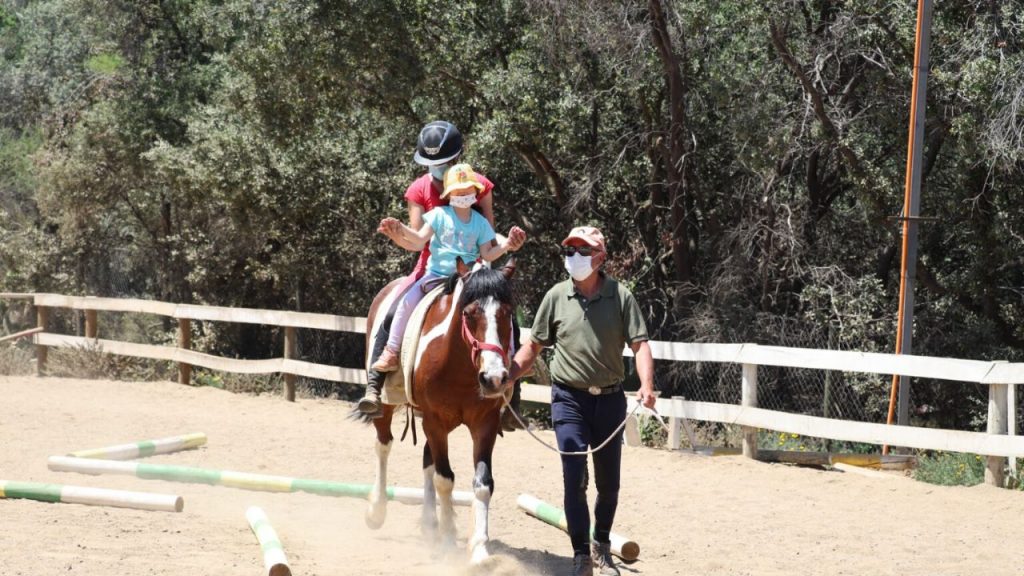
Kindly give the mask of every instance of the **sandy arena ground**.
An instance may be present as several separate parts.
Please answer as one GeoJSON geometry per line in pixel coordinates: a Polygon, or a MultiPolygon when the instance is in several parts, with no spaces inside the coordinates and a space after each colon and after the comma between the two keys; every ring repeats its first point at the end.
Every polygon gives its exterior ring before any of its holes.
{"type": "MultiPolygon", "coordinates": [[[[176,494],[185,498],[185,511],[179,514],[0,499],[0,576],[200,575],[249,576],[264,574],[258,546],[243,516],[248,505],[261,505],[280,535],[295,576],[365,575],[566,574],[571,563],[568,538],[562,532],[525,515],[514,505],[517,494],[527,492],[561,506],[560,467],[557,458],[521,431],[499,440],[495,456],[496,491],[491,510],[491,550],[499,558],[485,570],[469,570],[463,550],[443,559],[419,538],[418,507],[392,503],[383,529],[373,532],[363,524],[364,501],[301,494],[278,494],[114,476],[89,476],[48,471],[45,458],[71,451],[203,431],[210,442],[200,449],[149,458],[150,462],[350,482],[371,482],[373,466],[373,430],[344,418],[350,406],[341,401],[302,399],[292,405],[275,396],[256,397],[174,384],[0,377],[4,400],[0,420],[0,478],[176,494]]],[[[625,575],[795,575],[799,574],[1006,575],[1024,572],[1019,532],[1024,519],[1024,493],[990,488],[944,488],[896,476],[881,479],[750,461],[737,457],[709,458],[642,448],[626,449],[617,531],[641,543],[641,561],[622,569],[625,575]]],[[[391,484],[420,487],[420,449],[408,441],[391,451],[391,484]]],[[[457,490],[470,488],[472,469],[468,435],[462,430],[451,437],[457,490]]],[[[460,546],[473,528],[469,508],[457,508],[460,546]]],[[[394,423],[397,436],[404,417],[394,423]]]]}

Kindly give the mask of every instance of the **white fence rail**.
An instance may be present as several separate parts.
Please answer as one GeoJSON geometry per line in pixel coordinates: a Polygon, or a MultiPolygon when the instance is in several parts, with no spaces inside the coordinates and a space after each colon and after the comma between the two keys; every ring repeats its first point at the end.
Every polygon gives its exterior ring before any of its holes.
{"type": "MultiPolygon", "coordinates": [[[[744,455],[757,457],[756,430],[760,428],[834,440],[972,453],[988,456],[986,477],[990,483],[1002,485],[1005,457],[1024,457],[1024,438],[1015,435],[1015,385],[1024,383],[1024,363],[967,360],[920,356],[790,348],[744,344],[703,344],[651,341],[654,359],[670,361],[731,363],[742,365],[742,403],[737,405],[687,401],[680,398],[659,398],[657,411],[672,420],[675,429],[683,418],[744,426],[744,455]],[[757,408],[757,367],[762,365],[879,374],[890,374],[989,385],[989,416],[987,432],[971,432],[865,423],[801,415],[757,408]]],[[[285,397],[294,401],[294,377],[301,376],[343,383],[366,384],[364,370],[299,361],[294,358],[295,328],[366,333],[366,318],[282,311],[176,304],[144,300],[66,296],[53,294],[0,294],[0,298],[32,299],[36,307],[38,328],[46,329],[51,307],[86,311],[86,338],[42,332],[34,335],[38,369],[43,371],[48,347],[97,346],[106,353],[178,362],[180,381],[188,384],[191,366],[248,374],[281,373],[285,375],[285,397]],[[190,350],[190,320],[234,322],[280,326],[286,328],[284,356],[265,360],[244,360],[218,357],[190,350]],[[159,346],[98,339],[96,311],[148,313],[175,318],[179,323],[178,346],[159,346]]],[[[548,387],[524,384],[523,400],[550,403],[548,387]]],[[[672,448],[679,448],[677,433],[672,448]]]]}

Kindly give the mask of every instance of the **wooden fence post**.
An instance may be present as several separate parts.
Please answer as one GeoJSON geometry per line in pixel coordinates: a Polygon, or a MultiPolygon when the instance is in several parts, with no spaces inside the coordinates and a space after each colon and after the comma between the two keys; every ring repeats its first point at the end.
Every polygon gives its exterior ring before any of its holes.
{"type": "MultiPolygon", "coordinates": [[[[989,397],[987,430],[988,434],[998,434],[1003,435],[1007,434],[1007,392],[1008,384],[989,384],[989,397]]],[[[1006,458],[1002,456],[987,456],[985,479],[988,484],[1003,488],[1005,480],[1004,469],[1006,462],[1006,458]]]]}
{"type": "Polygon", "coordinates": [[[85,338],[96,339],[98,335],[98,324],[97,326],[98,319],[97,310],[85,310],[85,338]]]}
{"type": "MultiPolygon", "coordinates": [[[[44,372],[47,359],[48,351],[47,346],[36,344],[36,361],[37,375],[42,376],[44,372]]],[[[49,318],[49,308],[44,306],[36,306],[37,316],[37,327],[41,328],[44,333],[46,330],[49,318]]]]}
{"type": "MultiPolygon", "coordinates": [[[[190,349],[191,343],[191,321],[187,318],[178,318],[178,348],[185,350],[190,349]]],[[[179,384],[190,385],[191,371],[192,365],[182,362],[178,362],[178,369],[179,372],[178,379],[179,384]]]]}
{"type": "MultiPolygon", "coordinates": [[[[745,407],[757,407],[757,364],[743,364],[742,369],[741,392],[741,405],[745,407]]],[[[748,458],[757,459],[757,445],[758,429],[753,427],[747,427],[742,427],[743,443],[743,455],[748,458]]]]}
{"type": "MultiPolygon", "coordinates": [[[[1008,434],[1015,437],[1017,433],[1017,417],[1016,384],[1009,384],[1007,390],[1007,404],[1008,426],[1008,434]]],[[[1017,456],[1009,458],[1009,467],[1012,477],[1016,480],[1018,476],[1017,456]]]]}
{"type": "MultiPolygon", "coordinates": [[[[291,326],[285,326],[284,358],[293,360],[296,356],[296,328],[291,326]]],[[[285,399],[291,402],[295,402],[295,386],[296,378],[294,374],[284,373],[284,389],[285,399]]]]}
{"type": "Polygon", "coordinates": [[[669,426],[668,444],[671,450],[677,450],[681,448],[682,425],[682,418],[680,414],[677,414],[676,410],[680,409],[683,398],[680,396],[673,396],[671,400],[672,413],[669,419],[670,427],[669,426]]]}

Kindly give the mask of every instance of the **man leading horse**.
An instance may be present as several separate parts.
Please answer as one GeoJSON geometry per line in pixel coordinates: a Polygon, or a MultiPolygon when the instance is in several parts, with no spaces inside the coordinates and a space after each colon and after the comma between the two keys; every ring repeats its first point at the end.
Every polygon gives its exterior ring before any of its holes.
{"type": "Polygon", "coordinates": [[[621,424],[625,417],[626,401],[622,385],[625,373],[622,352],[625,344],[634,351],[640,384],[636,399],[648,409],[654,406],[653,358],[648,342],[648,332],[639,308],[630,290],[600,270],[607,257],[604,235],[596,227],[582,226],[573,229],[561,244],[569,279],[557,284],[547,292],[536,314],[530,338],[518,351],[512,363],[509,378],[514,380],[527,371],[543,347],[554,346],[554,357],[550,367],[552,383],[551,415],[559,450],[565,452],[584,452],[590,446],[599,446],[618,430],[618,437],[593,454],[597,499],[592,543],[590,535],[590,515],[587,501],[588,471],[585,455],[562,455],[564,505],[568,530],[574,553],[574,576],[592,576],[595,566],[602,576],[619,576],[610,553],[610,535],[618,501],[621,461],[621,424]]]}

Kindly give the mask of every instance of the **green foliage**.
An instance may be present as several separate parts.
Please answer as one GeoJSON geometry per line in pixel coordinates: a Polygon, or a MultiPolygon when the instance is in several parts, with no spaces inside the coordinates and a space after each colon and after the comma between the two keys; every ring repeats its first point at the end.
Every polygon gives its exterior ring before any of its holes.
{"type": "Polygon", "coordinates": [[[224,380],[224,373],[204,371],[196,371],[192,373],[191,381],[194,386],[205,387],[211,387],[221,389],[225,389],[224,380]]]}
{"type": "Polygon", "coordinates": [[[125,62],[118,54],[100,54],[95,56],[90,57],[85,63],[86,68],[97,74],[104,75],[111,75],[115,73],[124,66],[125,62]]]}
{"type": "Polygon", "coordinates": [[[936,452],[932,454],[923,455],[918,458],[918,464],[913,474],[914,478],[921,481],[934,484],[951,486],[955,485],[966,486],[971,486],[979,484],[984,481],[985,460],[981,456],[969,454],[945,452],[936,452]]]}
{"type": "Polygon", "coordinates": [[[654,416],[646,417],[641,416],[638,421],[641,442],[644,446],[660,448],[666,446],[668,441],[668,434],[660,422],[654,416]]]}
{"type": "MultiPolygon", "coordinates": [[[[466,159],[496,182],[497,227],[524,226],[531,238],[519,255],[518,295],[527,320],[549,285],[565,277],[555,247],[572,223],[597,224],[610,240],[607,269],[633,289],[657,340],[750,342],[878,351],[891,351],[898,290],[899,232],[890,220],[902,207],[914,20],[913,5],[867,0],[760,5],[735,1],[619,3],[552,0],[467,1],[155,1],[39,0],[4,4],[0,12],[0,290],[34,290],[362,315],[379,286],[409,269],[411,257],[373,232],[382,216],[404,216],[403,190],[422,170],[411,162],[416,133],[427,120],[450,118],[466,134],[466,159]],[[657,30],[652,10],[661,7],[665,30],[657,30]]],[[[921,224],[914,352],[941,356],[1020,360],[1024,354],[1023,205],[1016,194],[1023,183],[1024,11],[963,3],[936,6],[925,149],[923,214],[937,218],[921,224]]],[[[914,399],[937,424],[967,428],[985,412],[972,388],[920,385],[914,399]]],[[[280,349],[280,336],[243,327],[202,326],[195,335],[211,353],[260,358],[280,349]]],[[[873,418],[884,412],[888,389],[876,378],[846,379],[873,418]]],[[[331,362],[360,353],[345,345],[316,360],[331,362]]],[[[665,392],[682,387],[681,376],[666,375],[665,392]]]]}

